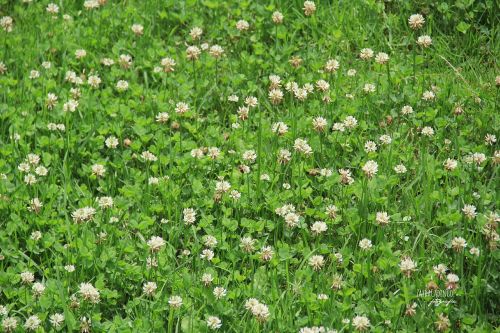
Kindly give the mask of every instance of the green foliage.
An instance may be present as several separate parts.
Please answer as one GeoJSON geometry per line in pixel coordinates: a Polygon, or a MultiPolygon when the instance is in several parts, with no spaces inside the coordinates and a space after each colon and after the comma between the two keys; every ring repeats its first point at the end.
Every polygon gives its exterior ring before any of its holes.
{"type": "Polygon", "coordinates": [[[28,331],[34,315],[41,321],[35,332],[209,332],[221,320],[219,332],[341,332],[366,329],[372,332],[456,331],[489,333],[499,326],[498,185],[499,152],[497,147],[499,88],[498,79],[498,3],[491,0],[430,1],[376,0],[316,1],[316,11],[305,16],[304,1],[233,1],[199,0],[103,1],[99,8],[85,9],[96,1],[57,1],[59,12],[48,13],[49,1],[0,1],[0,17],[12,16],[12,32],[5,18],[0,29],[0,328],[7,333],[10,318],[17,319],[17,332],[28,331]],[[427,21],[417,32],[408,27],[408,17],[421,12],[427,21]],[[416,43],[423,34],[433,38],[428,48],[416,43]],[[199,47],[197,59],[188,59],[188,46],[199,47]],[[284,14],[283,24],[272,23],[275,10],[284,14]],[[193,26],[204,29],[199,40],[190,35],[193,26]],[[251,298],[261,303],[259,312],[245,303],[251,298]],[[359,54],[368,47],[375,52],[365,61],[359,54]],[[54,323],[55,313],[65,316],[59,328],[54,323]],[[328,70],[327,63],[338,59],[339,67],[328,70]],[[248,21],[249,29],[237,29],[240,20],[248,21]],[[377,170],[367,170],[370,160],[376,162],[377,170]],[[222,56],[216,57],[215,44],[223,49],[222,56]],[[271,74],[280,76],[280,83],[272,82],[271,74]]]}

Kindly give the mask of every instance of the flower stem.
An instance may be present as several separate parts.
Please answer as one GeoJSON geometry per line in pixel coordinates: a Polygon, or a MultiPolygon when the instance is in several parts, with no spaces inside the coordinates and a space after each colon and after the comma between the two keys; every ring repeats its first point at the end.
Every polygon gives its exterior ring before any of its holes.
{"type": "Polygon", "coordinates": [[[415,87],[416,81],[416,42],[413,46],[412,50],[413,62],[413,84],[415,87]]]}
{"type": "Polygon", "coordinates": [[[173,331],[174,314],[174,310],[173,307],[170,307],[169,313],[168,326],[168,333],[172,333],[173,331]]]}

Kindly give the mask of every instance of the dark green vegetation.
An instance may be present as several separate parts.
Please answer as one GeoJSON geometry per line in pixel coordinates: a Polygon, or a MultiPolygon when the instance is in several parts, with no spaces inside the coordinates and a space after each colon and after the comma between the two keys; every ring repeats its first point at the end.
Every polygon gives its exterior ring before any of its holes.
{"type": "Polygon", "coordinates": [[[209,332],[220,319],[220,332],[404,332],[427,331],[491,332],[499,325],[498,202],[498,110],[500,102],[498,5],[493,1],[316,1],[316,11],[305,16],[303,1],[109,1],[95,9],[85,9],[84,1],[57,2],[58,13],[47,12],[49,1],[0,1],[0,17],[12,17],[11,32],[6,19],[0,29],[0,319],[6,333],[15,318],[18,333],[30,329],[36,317],[41,321],[35,332],[72,331],[115,332],[209,332]],[[416,31],[408,25],[409,16],[422,13],[426,23],[416,31]],[[187,58],[187,47],[195,45],[201,52],[195,61],[187,58]],[[255,297],[265,307],[245,309],[245,301],[255,297]],[[433,38],[429,48],[416,44],[422,34],[433,38]],[[272,23],[275,10],[284,14],[283,24],[272,23]],[[189,35],[193,26],[204,30],[198,40],[189,35]],[[368,47],[375,53],[363,61],[359,54],[368,47]],[[55,312],[65,316],[59,328],[53,322],[55,312]],[[249,22],[249,30],[236,29],[239,19],[249,22]],[[328,60],[337,59],[340,67],[328,71],[328,60]],[[182,306],[175,309],[173,295],[182,297],[182,306]],[[376,161],[378,170],[366,168],[376,161]],[[379,52],[389,55],[387,63],[379,52]]]}

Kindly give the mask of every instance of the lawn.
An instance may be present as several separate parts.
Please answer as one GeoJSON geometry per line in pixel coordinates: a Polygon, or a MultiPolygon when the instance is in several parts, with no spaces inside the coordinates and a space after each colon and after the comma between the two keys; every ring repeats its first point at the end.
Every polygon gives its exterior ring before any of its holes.
{"type": "Polygon", "coordinates": [[[312,1],[292,0],[114,0],[0,0],[0,332],[9,332],[322,333],[361,332],[496,332],[500,325],[500,260],[498,225],[500,150],[498,146],[500,95],[500,30],[499,5],[495,1],[367,0],[312,1]]]}

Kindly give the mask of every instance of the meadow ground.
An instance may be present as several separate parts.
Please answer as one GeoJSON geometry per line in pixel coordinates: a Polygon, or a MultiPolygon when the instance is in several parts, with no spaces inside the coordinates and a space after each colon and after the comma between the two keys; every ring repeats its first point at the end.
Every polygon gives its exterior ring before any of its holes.
{"type": "Polygon", "coordinates": [[[4,332],[289,332],[312,333],[355,332],[492,332],[498,329],[500,307],[497,193],[500,156],[497,140],[500,95],[498,5],[495,1],[365,0],[338,1],[96,0],[82,1],[0,0],[0,329],[4,332]]]}

